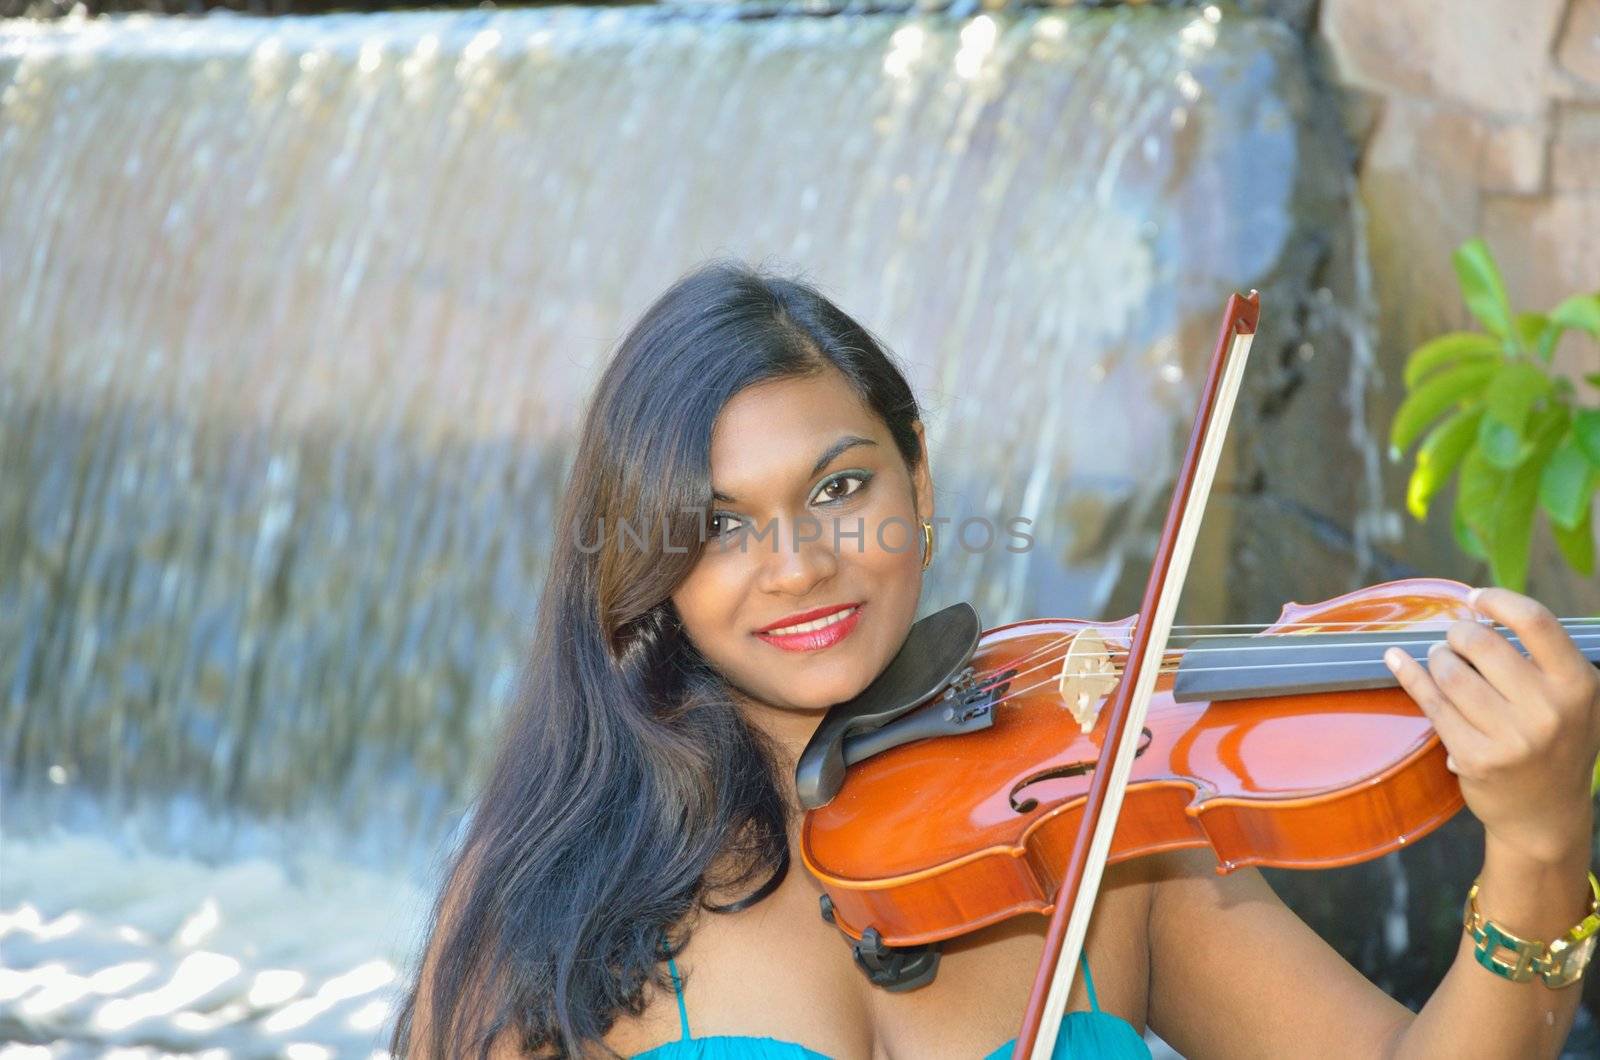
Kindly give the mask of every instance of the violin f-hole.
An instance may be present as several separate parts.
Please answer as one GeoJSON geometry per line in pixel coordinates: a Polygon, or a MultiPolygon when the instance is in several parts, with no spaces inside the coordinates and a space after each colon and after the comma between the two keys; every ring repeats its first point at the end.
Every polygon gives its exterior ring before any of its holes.
{"type": "MultiPolygon", "coordinates": [[[[1039,783],[1085,775],[1093,771],[1096,765],[1095,760],[1090,759],[1052,767],[1028,776],[1014,786],[1009,795],[1009,802],[1014,811],[1019,814],[1031,813],[1038,805],[1037,798],[1022,795],[1026,790],[1039,783]]],[[[1136,758],[1143,755],[1153,739],[1150,729],[1146,727],[1141,730],[1135,753],[1136,758]]]]}

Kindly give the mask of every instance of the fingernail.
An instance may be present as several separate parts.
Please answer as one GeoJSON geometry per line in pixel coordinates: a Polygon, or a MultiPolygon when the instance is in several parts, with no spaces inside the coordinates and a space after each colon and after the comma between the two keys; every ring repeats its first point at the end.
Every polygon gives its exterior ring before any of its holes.
{"type": "Polygon", "coordinates": [[[1390,670],[1394,672],[1398,672],[1404,658],[1404,653],[1399,649],[1395,647],[1391,647],[1384,652],[1384,661],[1390,670]]]}
{"type": "Polygon", "coordinates": [[[1448,647],[1444,641],[1433,642],[1428,648],[1427,654],[1430,659],[1434,658],[1436,654],[1448,647]]]}
{"type": "Polygon", "coordinates": [[[1478,598],[1483,591],[1483,587],[1476,587],[1469,592],[1467,599],[1468,605],[1476,608],[1478,598]]]}

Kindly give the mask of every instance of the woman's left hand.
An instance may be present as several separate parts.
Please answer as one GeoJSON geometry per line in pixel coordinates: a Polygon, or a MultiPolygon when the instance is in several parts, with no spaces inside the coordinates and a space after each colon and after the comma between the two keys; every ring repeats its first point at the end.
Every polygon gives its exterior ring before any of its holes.
{"type": "Polygon", "coordinates": [[[1483,823],[1492,843],[1542,864],[1555,864],[1581,851],[1586,861],[1592,826],[1591,782],[1600,744],[1600,673],[1583,655],[1547,607],[1526,596],[1500,587],[1475,590],[1469,601],[1476,610],[1513,631],[1530,655],[1524,656],[1498,631],[1474,621],[1457,621],[1449,627],[1444,640],[1430,649],[1426,668],[1396,648],[1386,653],[1386,661],[1438,732],[1469,808],[1483,823]]]}

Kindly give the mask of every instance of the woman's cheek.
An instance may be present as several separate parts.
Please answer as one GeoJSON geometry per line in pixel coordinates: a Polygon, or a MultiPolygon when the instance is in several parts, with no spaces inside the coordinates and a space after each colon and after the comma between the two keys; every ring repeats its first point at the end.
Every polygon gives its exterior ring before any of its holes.
{"type": "Polygon", "coordinates": [[[867,531],[864,536],[864,552],[861,558],[885,573],[897,577],[918,572],[921,568],[921,530],[910,514],[895,509],[875,513],[867,521],[867,531]]]}

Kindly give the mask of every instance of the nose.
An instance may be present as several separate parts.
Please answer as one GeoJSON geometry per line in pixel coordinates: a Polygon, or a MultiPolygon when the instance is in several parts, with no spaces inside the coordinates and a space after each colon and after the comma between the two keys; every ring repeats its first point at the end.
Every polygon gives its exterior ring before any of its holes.
{"type": "Polygon", "coordinates": [[[761,550],[758,586],[762,591],[799,597],[807,595],[815,586],[833,575],[838,568],[838,558],[825,526],[813,517],[808,515],[792,520],[781,520],[769,540],[755,546],[761,550]]]}

